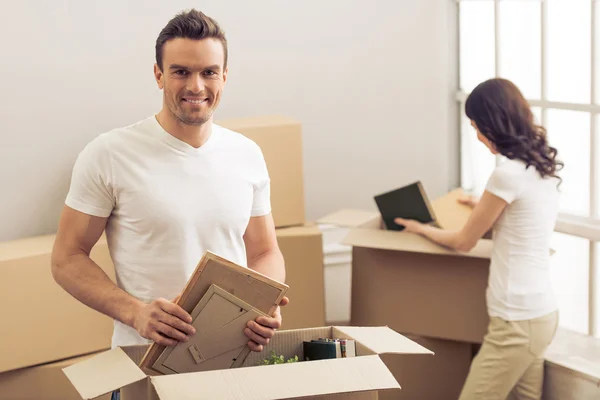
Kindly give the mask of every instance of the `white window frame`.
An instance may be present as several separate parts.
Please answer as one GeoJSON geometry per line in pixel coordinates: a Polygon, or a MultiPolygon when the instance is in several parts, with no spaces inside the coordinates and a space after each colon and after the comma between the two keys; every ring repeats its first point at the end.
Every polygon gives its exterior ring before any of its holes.
{"type": "MultiPolygon", "coordinates": [[[[542,115],[541,125],[545,125],[547,118],[547,110],[552,109],[581,111],[590,113],[590,217],[583,217],[562,213],[560,214],[554,231],[590,240],[589,252],[588,321],[588,334],[592,336],[600,336],[600,332],[596,329],[600,321],[600,309],[597,305],[600,298],[600,256],[596,250],[595,242],[600,242],[600,211],[596,203],[600,198],[600,183],[597,171],[600,154],[596,154],[597,137],[596,116],[600,115],[600,105],[596,104],[597,96],[595,88],[597,76],[596,78],[595,64],[600,61],[596,52],[596,33],[598,28],[595,19],[595,15],[599,0],[591,0],[591,45],[591,100],[589,104],[579,103],[570,103],[550,101],[547,98],[547,79],[546,66],[548,61],[546,52],[547,36],[548,4],[546,0],[528,0],[541,2],[541,53],[542,57],[541,74],[541,99],[527,99],[532,107],[541,107],[542,115]]],[[[501,1],[516,1],[514,0],[487,0],[494,2],[495,76],[500,76],[500,59],[499,42],[500,38],[499,25],[499,5],[501,1]]],[[[459,88],[456,98],[460,105],[460,113],[464,113],[464,107],[468,94],[459,88]]],[[[476,0],[456,0],[457,3],[476,0]]],[[[460,21],[457,22],[460,30],[460,21]]],[[[460,157],[462,165],[462,153],[460,157]]]]}

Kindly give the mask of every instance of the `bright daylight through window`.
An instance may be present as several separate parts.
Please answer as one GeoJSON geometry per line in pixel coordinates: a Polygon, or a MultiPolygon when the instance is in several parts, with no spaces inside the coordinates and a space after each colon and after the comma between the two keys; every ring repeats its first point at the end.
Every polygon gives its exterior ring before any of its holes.
{"type": "Polygon", "coordinates": [[[564,181],[561,187],[561,213],[552,244],[555,253],[551,258],[552,280],[560,310],[561,327],[582,333],[600,336],[600,246],[600,224],[597,219],[600,213],[600,123],[597,119],[600,111],[600,5],[597,0],[459,0],[460,88],[456,98],[461,104],[461,185],[465,189],[480,195],[494,166],[502,160],[493,156],[476,138],[475,132],[464,115],[464,103],[470,91],[479,83],[495,76],[506,78],[514,82],[530,102],[536,118],[547,130],[550,144],[558,149],[558,158],[566,164],[560,174],[564,181]]]}

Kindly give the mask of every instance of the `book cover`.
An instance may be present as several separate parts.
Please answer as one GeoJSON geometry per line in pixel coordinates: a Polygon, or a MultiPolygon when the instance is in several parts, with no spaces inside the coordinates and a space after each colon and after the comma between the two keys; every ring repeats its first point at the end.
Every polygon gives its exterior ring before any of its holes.
{"type": "Polygon", "coordinates": [[[416,220],[426,224],[431,224],[435,226],[439,226],[433,209],[420,181],[413,183],[388,192],[376,195],[374,199],[384,222],[386,229],[400,231],[405,227],[395,223],[394,219],[398,217],[406,219],[416,220]]]}

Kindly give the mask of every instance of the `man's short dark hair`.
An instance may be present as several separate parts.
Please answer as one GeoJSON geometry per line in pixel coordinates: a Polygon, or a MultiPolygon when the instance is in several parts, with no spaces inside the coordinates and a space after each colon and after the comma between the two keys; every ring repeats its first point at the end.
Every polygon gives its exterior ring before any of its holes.
{"type": "Polygon", "coordinates": [[[193,9],[191,10],[182,12],[169,21],[167,25],[162,30],[157,38],[155,47],[157,64],[161,71],[163,70],[162,63],[164,44],[171,39],[180,38],[185,38],[197,40],[212,38],[220,40],[222,44],[224,52],[224,68],[226,68],[228,59],[227,42],[224,32],[216,21],[200,11],[193,9]]]}

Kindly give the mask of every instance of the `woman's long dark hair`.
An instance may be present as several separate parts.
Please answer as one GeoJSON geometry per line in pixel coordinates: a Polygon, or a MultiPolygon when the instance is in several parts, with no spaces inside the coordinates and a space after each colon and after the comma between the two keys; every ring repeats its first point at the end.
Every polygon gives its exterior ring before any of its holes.
{"type": "Polygon", "coordinates": [[[466,100],[465,111],[468,118],[474,122],[481,134],[487,138],[498,152],[509,159],[516,159],[525,162],[527,168],[533,165],[542,177],[554,177],[562,181],[556,172],[563,168],[564,164],[556,159],[557,149],[549,145],[545,128],[535,124],[534,118],[529,105],[519,89],[511,82],[505,79],[495,78],[479,84],[471,93],[466,100]]]}

